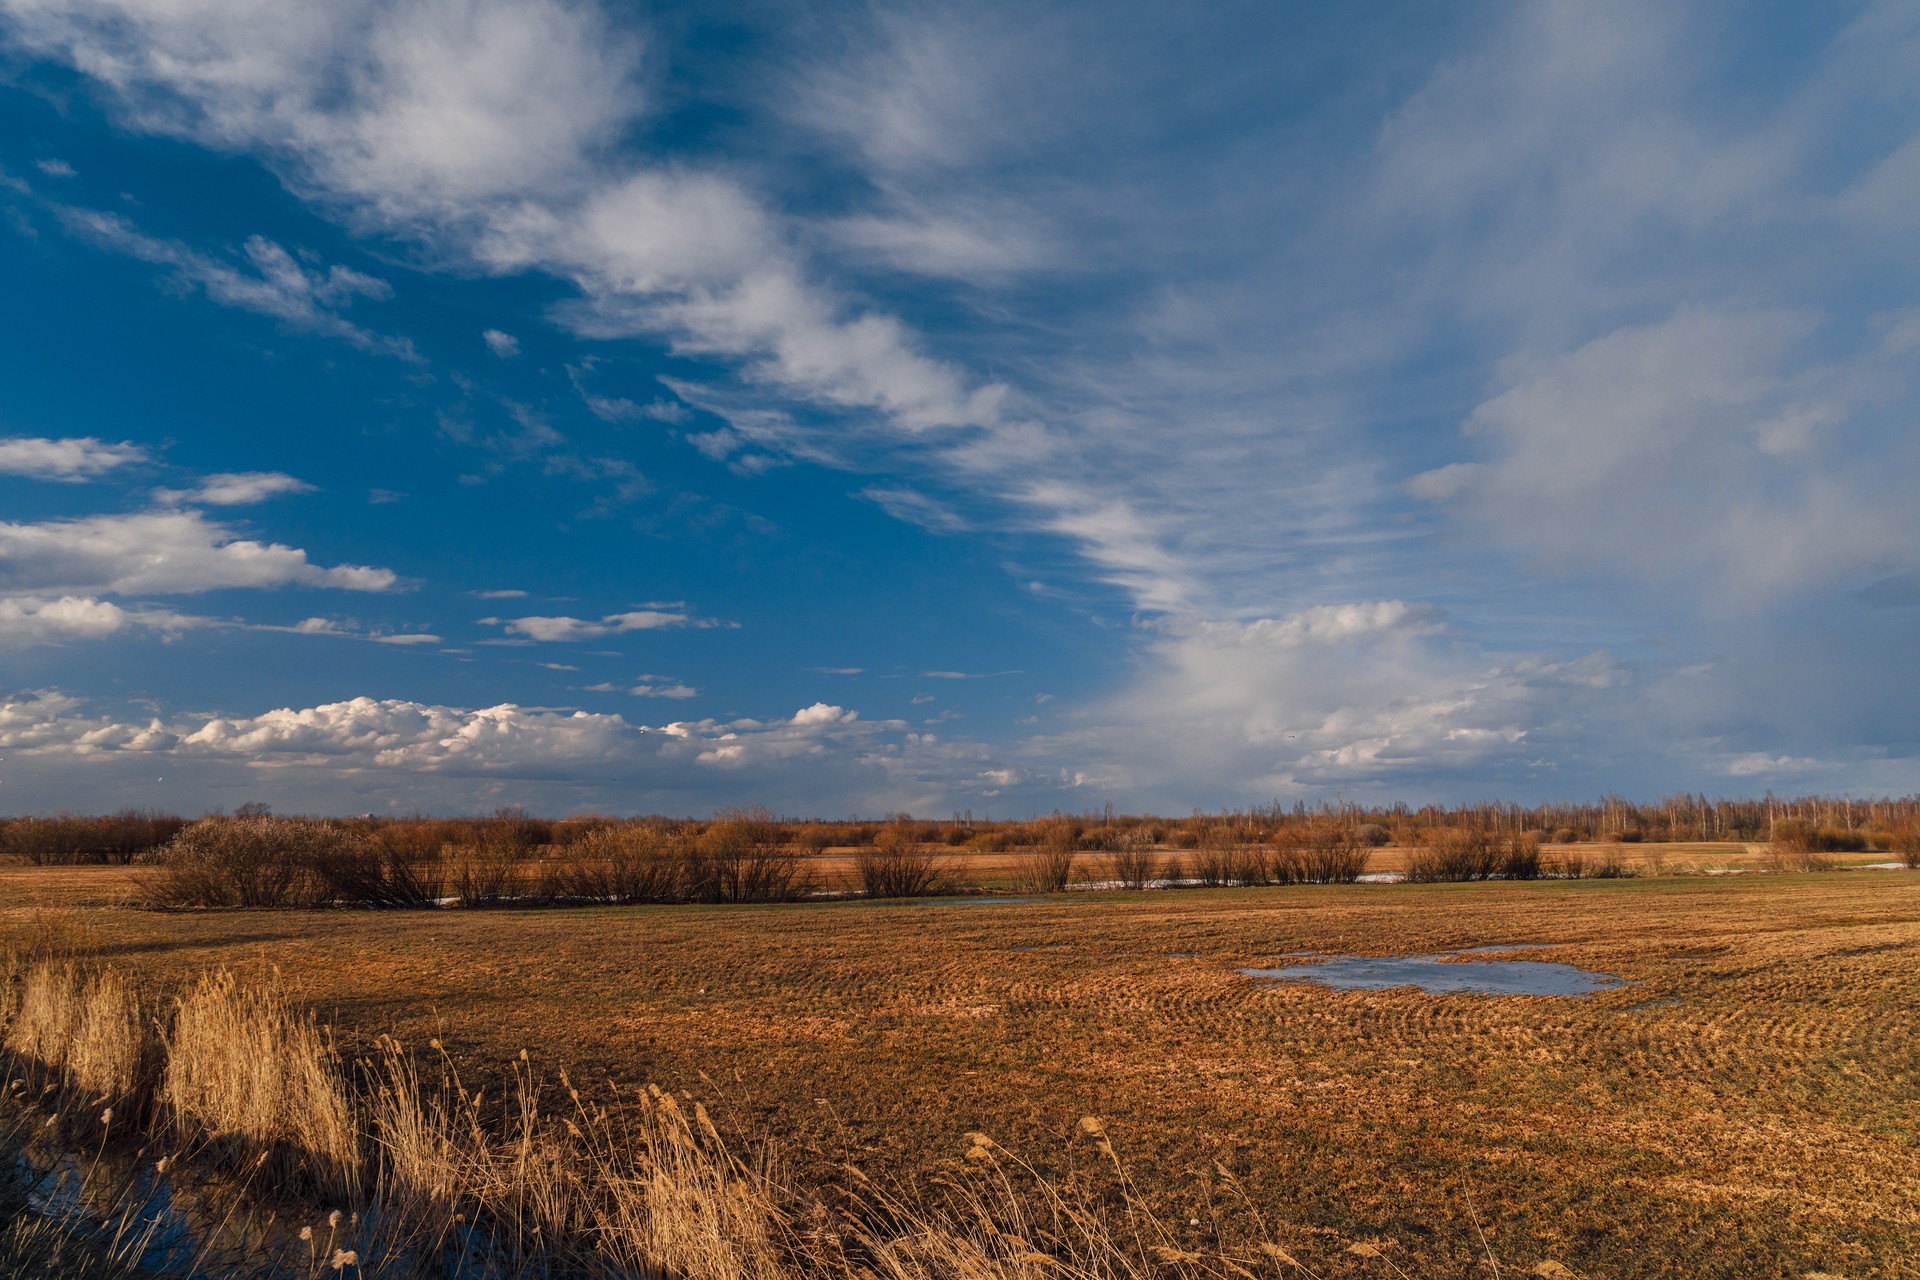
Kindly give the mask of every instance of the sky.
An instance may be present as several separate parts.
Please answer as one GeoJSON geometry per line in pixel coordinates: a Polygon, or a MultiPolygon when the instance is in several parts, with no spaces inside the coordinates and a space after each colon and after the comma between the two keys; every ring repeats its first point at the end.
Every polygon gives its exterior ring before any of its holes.
{"type": "Polygon", "coordinates": [[[748,803],[815,817],[1217,809],[1291,801],[1920,792],[1920,6],[1914,3],[1212,4],[630,4],[607,0],[0,0],[0,813],[270,804],[282,812],[703,812],[748,803]]]}

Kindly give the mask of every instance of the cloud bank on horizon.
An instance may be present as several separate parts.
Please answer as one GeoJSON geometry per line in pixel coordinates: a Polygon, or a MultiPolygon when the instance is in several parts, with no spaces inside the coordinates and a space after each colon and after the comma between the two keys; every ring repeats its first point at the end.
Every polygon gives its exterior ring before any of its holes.
{"type": "Polygon", "coordinates": [[[760,800],[799,813],[1220,806],[1339,795],[1445,799],[1775,789],[1913,792],[1919,786],[1920,476],[1920,9],[1886,0],[1830,8],[1620,3],[1288,15],[1265,5],[886,6],[645,6],[577,1],[0,0],[0,243],[12,289],[0,429],[0,810],[237,803],[359,811],[534,806],[682,812],[760,800]],[[649,725],[633,698],[668,699],[691,718],[649,725]]]}

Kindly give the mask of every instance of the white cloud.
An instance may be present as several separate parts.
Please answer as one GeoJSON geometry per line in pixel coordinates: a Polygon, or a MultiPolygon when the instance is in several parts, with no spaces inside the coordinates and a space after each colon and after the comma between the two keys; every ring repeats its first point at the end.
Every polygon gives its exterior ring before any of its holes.
{"type": "Polygon", "coordinates": [[[391,287],[383,281],[338,264],[324,271],[307,269],[283,247],[258,235],[248,239],[243,247],[244,265],[221,260],[179,243],[148,236],[119,214],[61,207],[59,215],[70,231],[104,248],[171,269],[174,281],[184,289],[197,288],[216,303],[274,317],[293,327],[340,339],[363,349],[414,359],[418,358],[406,340],[378,336],[344,318],[340,313],[358,296],[382,301],[391,296],[391,287]]]}
{"type": "Polygon", "coordinates": [[[302,549],[240,537],[233,529],[189,510],[30,523],[0,523],[0,592],[45,594],[66,593],[164,594],[295,585],[362,591],[388,591],[399,585],[398,577],[389,569],[349,565],[326,567],[312,564],[302,549]]]}
{"type": "Polygon", "coordinates": [[[540,642],[569,642],[631,632],[688,627],[711,627],[721,625],[711,620],[697,619],[685,613],[666,609],[649,608],[604,616],[596,621],[564,616],[534,616],[511,619],[487,618],[480,620],[483,625],[499,625],[509,634],[540,642]]]}
{"type": "Polygon", "coordinates": [[[917,491],[899,487],[871,486],[861,491],[860,496],[872,501],[895,519],[938,533],[953,533],[965,530],[968,526],[964,520],[939,501],[917,491]]]}
{"type": "Polygon", "coordinates": [[[188,490],[162,489],[155,492],[156,499],[167,504],[187,503],[222,506],[255,504],[279,495],[312,493],[316,491],[314,486],[287,474],[276,472],[242,472],[209,475],[193,488],[188,490]]]}
{"type": "Polygon", "coordinates": [[[92,437],[50,439],[42,437],[14,437],[0,440],[0,473],[65,482],[77,482],[95,479],[121,467],[147,461],[148,455],[142,447],[126,442],[115,444],[92,437]]]}
{"type": "Polygon", "coordinates": [[[366,779],[378,777],[383,795],[396,807],[470,811],[492,801],[610,804],[645,811],[706,811],[748,795],[791,812],[812,812],[829,793],[875,813],[928,805],[941,796],[991,797],[1019,784],[1025,771],[991,767],[977,744],[949,743],[895,721],[868,721],[846,708],[817,703],[784,718],[680,721],[652,727],[612,715],[505,704],[473,709],[410,701],[362,698],[256,714],[123,719],[88,712],[79,701],[52,690],[0,698],[0,751],[7,753],[9,780],[36,784],[34,804],[50,808],[109,783],[137,798],[263,796],[286,808],[364,807],[366,779]]]}
{"type": "Polygon", "coordinates": [[[37,645],[102,639],[134,628],[171,634],[197,627],[216,624],[209,620],[157,609],[125,609],[111,602],[83,596],[67,595],[56,598],[29,596],[0,596],[0,648],[15,650],[37,645]]]}
{"type": "Polygon", "coordinates": [[[77,176],[77,172],[71,164],[61,159],[44,159],[35,162],[35,167],[44,174],[50,177],[58,179],[69,179],[77,176]]]}
{"type": "Polygon", "coordinates": [[[282,632],[299,635],[337,637],[397,646],[413,646],[437,644],[443,642],[440,636],[422,632],[398,632],[363,628],[359,623],[315,616],[310,617],[290,626],[255,624],[248,626],[249,630],[282,632]]]}
{"type": "Polygon", "coordinates": [[[1920,411],[1919,388],[1903,386],[1904,354],[1880,341],[1835,363],[1814,360],[1807,349],[1815,327],[1810,316],[1779,310],[1685,308],[1665,321],[1621,328],[1564,354],[1510,362],[1505,389],[1473,410],[1464,431],[1487,448],[1485,462],[1451,464],[1412,479],[1411,493],[1446,505],[1546,569],[1620,575],[1676,586],[1723,604],[1748,603],[1844,575],[1896,568],[1913,561],[1920,538],[1920,514],[1903,497],[1908,477],[1920,470],[1915,437],[1865,455],[1849,446],[1876,417],[1920,411]]]}
{"type": "Polygon", "coordinates": [[[1727,761],[1722,769],[1728,777],[1743,778],[1771,778],[1776,777],[1801,778],[1823,769],[1827,762],[1809,758],[1752,752],[1739,755],[1727,761]]]}
{"type": "Polygon", "coordinates": [[[486,329],[481,336],[486,346],[497,358],[508,359],[518,356],[522,350],[519,340],[513,335],[497,329],[486,329]]]}
{"type": "Polygon", "coordinates": [[[587,686],[589,692],[627,693],[633,696],[682,700],[699,696],[701,690],[664,676],[641,676],[638,683],[631,686],[618,685],[608,682],[587,686]]]}

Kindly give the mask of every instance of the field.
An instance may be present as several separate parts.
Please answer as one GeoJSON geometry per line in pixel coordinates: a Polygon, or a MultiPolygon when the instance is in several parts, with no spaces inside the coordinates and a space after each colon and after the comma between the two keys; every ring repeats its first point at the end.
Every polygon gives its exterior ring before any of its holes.
{"type": "Polygon", "coordinates": [[[121,907],[129,872],[110,867],[0,869],[8,930],[54,930],[158,987],[217,964],[278,981],[329,1019],[349,1049],[387,1031],[415,1044],[437,1036],[475,1079],[503,1071],[520,1049],[579,1078],[656,1083],[707,1100],[721,1126],[746,1141],[768,1140],[799,1179],[826,1183],[848,1162],[879,1178],[922,1181],[956,1169],[976,1129],[1049,1171],[1090,1157],[1070,1141],[1080,1116],[1101,1115],[1143,1194],[1198,1247],[1268,1235],[1325,1275],[1389,1273],[1347,1248],[1369,1242],[1417,1274],[1473,1275],[1486,1243],[1510,1274],[1550,1261],[1598,1276],[1913,1276],[1920,1201],[1920,876],[1903,872],[1069,894],[1035,901],[793,904],[480,911],[151,913],[121,907]],[[1616,974],[1631,984],[1581,999],[1344,991],[1240,976],[1294,953],[1416,954],[1495,944],[1545,944],[1527,955],[1616,974]]]}

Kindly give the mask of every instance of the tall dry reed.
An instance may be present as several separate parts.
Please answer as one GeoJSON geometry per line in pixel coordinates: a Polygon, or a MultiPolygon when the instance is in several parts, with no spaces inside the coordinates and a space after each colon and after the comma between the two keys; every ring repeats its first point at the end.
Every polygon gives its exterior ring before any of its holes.
{"type": "Polygon", "coordinates": [[[352,1193],[361,1165],[359,1117],[341,1079],[337,1053],[312,1015],[296,1012],[270,987],[240,984],[230,972],[218,971],[208,974],[178,1000],[165,1041],[166,1062],[159,1095],[177,1121],[212,1138],[227,1140],[270,1157],[285,1178],[305,1180],[321,1189],[352,1193]]]}

